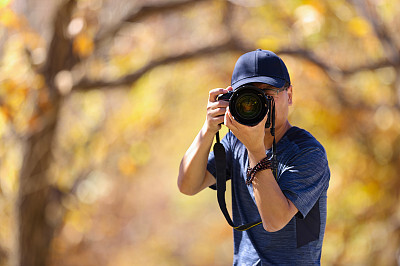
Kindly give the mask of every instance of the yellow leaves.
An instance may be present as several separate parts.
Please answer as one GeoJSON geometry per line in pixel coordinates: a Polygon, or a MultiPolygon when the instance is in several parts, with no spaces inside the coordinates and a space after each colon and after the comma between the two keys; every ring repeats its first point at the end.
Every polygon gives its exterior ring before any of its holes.
{"type": "Polygon", "coordinates": [[[18,166],[20,162],[19,156],[21,156],[20,152],[21,151],[17,149],[12,151],[5,151],[3,150],[12,147],[10,144],[6,144],[5,146],[1,145],[2,152],[0,150],[2,157],[6,155],[2,162],[2,166],[0,169],[0,173],[1,177],[0,182],[0,190],[6,197],[10,197],[17,191],[18,187],[18,175],[19,171],[18,166]]]}
{"type": "Polygon", "coordinates": [[[78,54],[81,57],[87,57],[92,54],[92,53],[94,49],[94,44],[92,39],[88,34],[84,33],[80,33],[74,38],[73,45],[74,52],[78,54]]]}
{"type": "Polygon", "coordinates": [[[21,107],[26,100],[29,92],[29,89],[23,84],[19,84],[15,81],[10,79],[6,79],[0,82],[0,90],[1,104],[0,102],[1,107],[1,111],[6,119],[12,121],[17,112],[19,112],[21,107]]]}
{"type": "Polygon", "coordinates": [[[4,79],[6,80],[2,80],[0,84],[0,92],[11,94],[17,86],[17,84],[14,80],[10,79],[4,79]]]}
{"type": "Polygon", "coordinates": [[[36,118],[29,121],[35,104],[38,103],[40,108],[42,108],[41,101],[41,96],[45,83],[43,76],[34,72],[31,68],[28,58],[26,54],[26,49],[39,47],[41,43],[40,37],[32,32],[28,31],[14,34],[6,40],[3,51],[4,53],[0,65],[0,85],[1,111],[8,122],[11,122],[14,130],[19,133],[23,134],[30,129],[32,125],[38,126],[36,118]]]}
{"type": "MultiPolygon", "coordinates": [[[[201,198],[181,199],[185,206],[176,206],[171,198],[180,197],[174,182],[181,157],[203,123],[208,90],[218,86],[225,87],[229,81],[237,53],[224,53],[213,58],[197,59],[155,69],[133,85],[131,89],[71,93],[66,99],[59,119],[57,139],[52,151],[55,155],[55,184],[66,194],[74,183],[74,178],[94,169],[77,187],[76,195],[70,195],[76,202],[63,205],[70,211],[61,234],[63,241],[72,246],[83,240],[91,245],[93,236],[108,238],[114,243],[113,233],[117,231],[122,243],[130,243],[122,248],[116,244],[114,250],[123,250],[123,255],[117,257],[111,250],[109,257],[112,263],[119,265],[146,264],[169,264],[191,264],[195,258],[199,264],[209,265],[216,262],[214,245],[228,247],[222,255],[231,260],[231,232],[220,218],[219,210],[212,211],[206,206],[216,206],[214,195],[210,190],[201,198]],[[212,232],[212,234],[189,234],[197,217],[207,217],[198,226],[198,232],[212,232]],[[95,230],[96,220],[101,220],[103,228],[95,230]],[[103,197],[111,187],[116,190],[107,197],[103,197]],[[108,222],[98,218],[102,216],[114,217],[108,222]],[[101,210],[95,215],[89,212],[99,206],[101,210]],[[150,197],[149,190],[158,197],[150,197]],[[169,241],[169,235],[178,236],[169,241]],[[154,185],[149,186],[149,177],[154,185]]],[[[332,171],[328,229],[335,225],[335,219],[340,221],[343,217],[332,213],[341,213],[351,226],[355,214],[361,213],[373,204],[388,196],[380,186],[394,181],[395,174],[377,170],[380,164],[388,164],[396,153],[395,143],[397,136],[395,130],[399,116],[396,109],[386,105],[395,101],[392,88],[396,79],[396,70],[391,68],[343,77],[344,95],[351,105],[366,104],[369,111],[346,109],[338,103],[332,84],[318,66],[307,64],[300,57],[288,56],[295,84],[294,124],[316,133],[327,149],[332,171]],[[360,125],[381,134],[366,144],[356,137],[364,133],[360,125]],[[394,137],[387,137],[391,130],[394,137]]],[[[271,1],[265,1],[264,13],[247,9],[241,21],[233,21],[238,28],[238,37],[265,49],[276,50],[282,47],[308,49],[302,42],[303,36],[317,41],[313,52],[329,64],[350,67],[359,63],[353,53],[365,50],[327,42],[323,36],[338,36],[346,43],[369,34],[370,27],[366,21],[353,15],[354,10],[349,8],[341,21],[325,9],[326,2],[306,0],[285,2],[286,14],[270,8],[271,1]],[[332,23],[332,29],[323,23],[332,23]]],[[[170,45],[176,51],[217,41],[210,22],[199,27],[186,25],[192,35],[186,40],[185,35],[173,36],[173,42],[168,38],[169,34],[156,27],[160,17],[129,26],[115,38],[108,50],[109,54],[82,65],[82,71],[94,79],[112,80],[141,67],[159,55],[153,51],[163,51],[168,56],[165,46],[170,45]],[[194,41],[205,39],[205,43],[194,41]]],[[[7,133],[7,124],[19,111],[33,104],[26,100],[33,94],[35,106],[45,111],[53,106],[44,89],[45,83],[43,76],[32,73],[24,49],[32,50],[34,66],[45,62],[46,48],[39,36],[32,32],[15,34],[6,41],[0,74],[0,100],[6,104],[0,105],[0,135],[7,133]]],[[[73,42],[74,53],[83,59],[93,54],[93,22],[88,21],[85,12],[78,13],[68,27],[68,33],[73,42]]],[[[4,144],[1,150],[0,189],[2,193],[15,193],[21,154],[14,152],[16,145],[4,144]]],[[[0,26],[18,28],[21,22],[14,12],[0,9],[0,26]]],[[[342,222],[343,226],[332,238],[327,237],[331,257],[338,253],[336,246],[344,246],[342,235],[347,222],[342,222]]],[[[67,94],[70,89],[70,72],[60,72],[57,81],[67,94]]],[[[32,115],[30,121],[25,114],[25,119],[19,119],[26,127],[37,128],[41,124],[40,116],[32,115]]],[[[194,19],[201,5],[191,11],[189,18],[194,19]]],[[[0,0],[0,8],[9,6],[10,0],[0,0]]],[[[361,52],[361,63],[372,59],[361,52]]],[[[101,7],[101,1],[83,0],[77,4],[96,2],[101,7]]],[[[176,23],[171,23],[167,28],[177,32],[176,23]]],[[[353,245],[347,243],[352,249],[361,242],[353,245]]],[[[224,6],[215,0],[212,4],[224,6]]],[[[216,259],[223,264],[228,260],[216,259]]],[[[361,41],[371,42],[367,37],[361,41]]]]}
{"type": "Polygon", "coordinates": [[[45,80],[44,76],[39,74],[35,74],[32,79],[30,86],[32,89],[39,90],[44,88],[46,84],[45,85],[45,80]]]}
{"type": "MultiPolygon", "coordinates": [[[[8,29],[8,33],[12,33],[9,36],[5,35],[7,37],[5,43],[5,49],[4,53],[6,58],[5,60],[10,65],[9,67],[16,73],[14,64],[18,63],[23,60],[26,60],[26,50],[32,51],[46,45],[45,42],[39,34],[35,31],[30,28],[29,23],[24,16],[19,14],[15,13],[13,9],[7,5],[11,2],[2,0],[4,1],[0,3],[0,28],[4,28],[8,29]]],[[[19,68],[23,71],[24,69],[19,68]]],[[[4,68],[7,69],[7,66],[4,68]]]]}
{"type": "Polygon", "coordinates": [[[10,9],[0,9],[0,24],[1,24],[7,28],[9,28],[18,29],[21,25],[20,26],[20,21],[17,15],[10,9]]]}
{"type": "Polygon", "coordinates": [[[368,22],[362,18],[360,17],[354,17],[348,22],[347,27],[350,33],[351,33],[356,36],[360,37],[364,37],[365,36],[371,32],[371,28],[368,22]]]}
{"type": "Polygon", "coordinates": [[[11,0],[0,0],[0,8],[3,8],[8,6],[11,2],[11,0]]]}
{"type": "Polygon", "coordinates": [[[99,122],[101,122],[104,118],[105,114],[103,105],[105,101],[105,97],[102,92],[98,91],[93,91],[91,92],[86,94],[84,98],[82,100],[82,111],[83,111],[86,118],[86,122],[89,127],[92,128],[97,126],[99,122]]]}
{"type": "Polygon", "coordinates": [[[268,37],[266,37],[258,40],[257,43],[257,47],[261,48],[262,49],[269,50],[273,51],[278,49],[279,48],[281,43],[280,39],[276,38],[272,36],[268,37]]]}
{"type": "Polygon", "coordinates": [[[133,69],[138,68],[144,65],[146,62],[144,58],[140,56],[129,55],[123,54],[125,55],[114,55],[110,62],[111,67],[109,75],[113,77],[119,77],[130,72],[133,69]]]}
{"type": "MultiPolygon", "coordinates": [[[[39,113],[44,113],[52,106],[48,101],[47,95],[44,90],[36,91],[35,95],[37,96],[36,98],[32,97],[32,89],[24,86],[24,84],[18,84],[11,81],[7,84],[13,84],[11,91],[5,91],[0,93],[6,100],[3,104],[1,111],[6,118],[8,122],[12,123],[12,127],[18,132],[22,134],[26,133],[28,131],[32,132],[40,128],[42,121],[39,113]],[[35,103],[39,109],[34,113],[33,111],[35,103]]],[[[6,88],[9,86],[5,86],[6,88]]],[[[1,87],[1,81],[0,84],[1,87]]]]}
{"type": "Polygon", "coordinates": [[[83,233],[89,230],[92,226],[92,221],[89,216],[89,213],[85,212],[79,212],[76,210],[69,212],[69,213],[67,217],[68,222],[67,224],[77,231],[81,233],[83,233]]]}

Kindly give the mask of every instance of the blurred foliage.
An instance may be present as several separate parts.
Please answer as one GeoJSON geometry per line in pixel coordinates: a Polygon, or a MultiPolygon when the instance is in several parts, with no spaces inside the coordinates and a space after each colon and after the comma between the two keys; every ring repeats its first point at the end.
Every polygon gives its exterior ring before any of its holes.
{"type": "MultiPolygon", "coordinates": [[[[204,122],[208,91],[214,87],[228,87],[233,66],[244,49],[200,53],[180,60],[176,57],[207,46],[213,47],[232,37],[244,47],[269,49],[278,52],[287,64],[294,86],[294,104],[290,111],[290,123],[308,129],[326,148],[332,173],[328,198],[328,218],[322,256],[323,265],[395,265],[399,263],[400,231],[399,191],[400,152],[400,62],[399,58],[400,2],[393,0],[343,1],[292,0],[288,1],[195,1],[183,9],[157,11],[136,21],[120,23],[125,17],[138,11],[141,6],[151,7],[166,1],[78,0],[64,32],[79,63],[72,68],[59,71],[53,79],[62,99],[47,181],[61,193],[61,207],[50,202],[45,208],[48,224],[63,221],[56,229],[48,260],[50,265],[229,265],[232,261],[232,232],[218,209],[215,192],[207,189],[194,197],[182,196],[175,185],[180,159],[204,122]],[[147,69],[148,64],[170,56],[176,59],[147,69]],[[114,25],[118,26],[116,32],[106,32],[114,25]],[[133,79],[131,73],[140,74],[138,79],[133,79]]],[[[46,74],[42,69],[51,56],[56,58],[58,54],[48,54],[52,28],[56,28],[53,19],[61,1],[19,0],[0,0],[0,227],[0,265],[10,265],[16,260],[19,178],[29,136],[43,129],[47,115],[53,104],[46,74]]]]}

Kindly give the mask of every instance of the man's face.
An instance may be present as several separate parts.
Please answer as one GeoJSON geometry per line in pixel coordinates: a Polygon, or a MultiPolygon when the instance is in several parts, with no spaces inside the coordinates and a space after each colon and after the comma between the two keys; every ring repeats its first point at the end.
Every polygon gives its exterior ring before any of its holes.
{"type": "Polygon", "coordinates": [[[253,85],[262,90],[263,90],[266,95],[269,95],[274,97],[275,104],[276,108],[276,118],[275,125],[277,129],[278,129],[285,124],[288,119],[289,110],[289,106],[293,105],[292,104],[292,97],[293,95],[292,86],[290,86],[285,90],[281,90],[277,88],[267,84],[263,83],[252,83],[252,86],[253,85]]]}

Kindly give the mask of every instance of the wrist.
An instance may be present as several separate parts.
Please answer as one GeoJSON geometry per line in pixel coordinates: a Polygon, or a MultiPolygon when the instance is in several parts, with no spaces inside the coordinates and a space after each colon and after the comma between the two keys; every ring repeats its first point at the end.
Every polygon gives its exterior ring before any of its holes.
{"type": "Polygon", "coordinates": [[[203,124],[203,128],[202,126],[201,130],[204,136],[205,135],[215,135],[218,130],[214,128],[211,127],[207,121],[203,124]]]}
{"type": "Polygon", "coordinates": [[[202,138],[207,139],[213,140],[215,136],[218,131],[219,130],[214,130],[211,128],[209,126],[206,122],[201,129],[200,132],[202,138]]]}
{"type": "Polygon", "coordinates": [[[271,158],[267,157],[265,157],[257,163],[254,167],[248,167],[246,174],[247,178],[246,179],[246,184],[249,185],[253,182],[255,176],[258,172],[263,171],[268,169],[272,169],[273,165],[271,158]]]}
{"type": "Polygon", "coordinates": [[[258,162],[264,158],[265,158],[266,155],[265,148],[261,147],[259,149],[255,150],[248,150],[249,164],[250,167],[254,167],[258,162]]]}

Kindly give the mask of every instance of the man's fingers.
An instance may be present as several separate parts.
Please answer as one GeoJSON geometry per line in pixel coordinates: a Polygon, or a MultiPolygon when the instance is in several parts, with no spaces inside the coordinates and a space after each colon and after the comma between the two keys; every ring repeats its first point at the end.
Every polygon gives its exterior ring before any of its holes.
{"type": "Polygon", "coordinates": [[[209,91],[209,102],[215,102],[218,95],[228,93],[229,91],[233,91],[233,88],[230,86],[229,85],[226,89],[220,88],[213,89],[209,91]]]}
{"type": "Polygon", "coordinates": [[[225,127],[226,125],[229,129],[233,130],[231,129],[235,130],[236,128],[236,126],[234,125],[236,122],[232,116],[229,110],[229,107],[228,107],[224,117],[224,121],[225,127]]]}
{"type": "Polygon", "coordinates": [[[225,112],[226,112],[226,108],[215,108],[217,109],[210,110],[209,113],[212,117],[223,116],[224,116],[225,112]]]}
{"type": "Polygon", "coordinates": [[[218,95],[223,94],[229,92],[225,89],[221,88],[217,88],[217,89],[210,90],[209,93],[209,101],[211,102],[215,102],[218,95]]]}
{"type": "Polygon", "coordinates": [[[224,116],[222,115],[220,116],[219,116],[212,118],[215,123],[219,124],[223,124],[224,122],[224,116]]]}
{"type": "Polygon", "coordinates": [[[212,109],[221,108],[225,108],[229,106],[229,102],[224,100],[219,100],[221,101],[211,102],[209,103],[208,107],[210,107],[212,109]]]}

